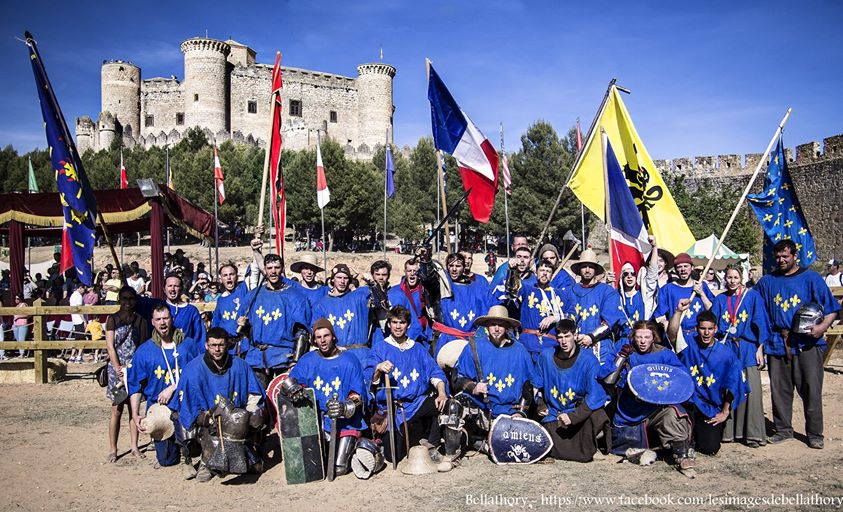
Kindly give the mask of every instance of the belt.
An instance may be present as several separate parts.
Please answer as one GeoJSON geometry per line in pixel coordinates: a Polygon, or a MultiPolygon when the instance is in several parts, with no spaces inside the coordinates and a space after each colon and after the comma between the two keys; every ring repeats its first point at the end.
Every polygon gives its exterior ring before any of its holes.
{"type": "Polygon", "coordinates": [[[553,335],[548,333],[544,333],[538,330],[532,329],[523,328],[522,333],[530,334],[534,335],[538,337],[542,337],[554,340],[557,338],[553,335]]]}
{"type": "Polygon", "coordinates": [[[368,348],[369,348],[369,345],[365,343],[361,343],[363,344],[355,344],[340,346],[338,348],[347,350],[347,349],[368,348]]]}
{"type": "Polygon", "coordinates": [[[462,331],[458,329],[450,327],[446,325],[436,321],[434,321],[432,326],[433,330],[441,333],[450,335],[454,336],[458,338],[467,338],[473,335],[477,331],[462,331]]]}

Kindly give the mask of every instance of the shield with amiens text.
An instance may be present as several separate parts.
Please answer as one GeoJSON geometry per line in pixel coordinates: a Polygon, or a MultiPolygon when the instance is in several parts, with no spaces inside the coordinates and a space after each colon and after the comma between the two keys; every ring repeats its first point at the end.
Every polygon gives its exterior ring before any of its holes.
{"type": "Polygon", "coordinates": [[[531,464],[543,458],[552,449],[552,441],[546,429],[538,422],[517,416],[500,415],[493,422],[489,434],[489,450],[492,460],[497,464],[531,464]]]}

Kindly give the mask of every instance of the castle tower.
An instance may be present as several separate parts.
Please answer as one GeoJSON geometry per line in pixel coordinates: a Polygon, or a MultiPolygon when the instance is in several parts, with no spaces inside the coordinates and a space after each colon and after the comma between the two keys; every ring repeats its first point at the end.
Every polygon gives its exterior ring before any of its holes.
{"type": "Polygon", "coordinates": [[[199,37],[185,40],[180,46],[184,56],[185,73],[184,77],[185,127],[197,126],[215,133],[229,130],[228,106],[229,86],[227,57],[231,47],[223,41],[199,37]]]}
{"type": "Polygon", "coordinates": [[[76,135],[76,143],[78,152],[82,154],[89,149],[97,151],[97,141],[95,137],[96,127],[92,119],[88,116],[82,116],[77,118],[75,131],[76,135]]]}
{"type": "Polygon", "coordinates": [[[100,112],[97,122],[97,130],[99,134],[99,143],[98,148],[101,150],[110,148],[111,144],[115,138],[117,131],[116,120],[113,114],[109,111],[100,112]]]}
{"type": "Polygon", "coordinates": [[[140,134],[140,103],[141,69],[130,62],[116,60],[103,62],[101,69],[101,112],[111,112],[123,133],[135,137],[140,134]]]}
{"type": "Polygon", "coordinates": [[[388,132],[389,141],[391,144],[393,136],[392,132],[394,107],[393,102],[393,79],[397,69],[391,65],[380,63],[370,63],[357,66],[358,74],[356,81],[358,96],[358,122],[359,144],[365,144],[370,148],[384,144],[388,132]]]}

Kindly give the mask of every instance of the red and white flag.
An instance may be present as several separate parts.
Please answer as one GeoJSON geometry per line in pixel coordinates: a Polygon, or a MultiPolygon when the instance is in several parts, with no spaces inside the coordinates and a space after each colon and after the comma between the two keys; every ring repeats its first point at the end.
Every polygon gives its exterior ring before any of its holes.
{"type": "Polygon", "coordinates": [[[510,171],[508,167],[508,161],[506,153],[502,153],[501,162],[501,170],[502,178],[505,190],[508,195],[511,195],[511,186],[512,180],[510,171]]]}
{"type": "Polygon", "coordinates": [[[319,139],[317,136],[316,156],[317,160],[316,164],[317,178],[317,203],[320,209],[322,209],[330,202],[330,194],[325,175],[321,153],[319,139]]]}
{"type": "Polygon", "coordinates": [[[576,142],[578,155],[581,150],[582,150],[583,144],[582,136],[580,128],[580,122],[579,118],[577,118],[576,123],[576,142]]]}
{"type": "Polygon", "coordinates": [[[224,178],[218,154],[218,150],[216,146],[214,146],[214,170],[216,186],[218,192],[219,200],[219,204],[222,205],[225,201],[224,178]]]}
{"type": "Polygon", "coordinates": [[[125,190],[128,186],[128,180],[127,173],[126,169],[124,165],[122,150],[121,149],[120,162],[120,188],[125,190]]]}
{"type": "Polygon", "coordinates": [[[280,153],[282,144],[281,129],[282,102],[281,98],[282,76],[280,65],[282,55],[277,51],[272,76],[271,106],[273,110],[271,139],[270,144],[270,157],[271,203],[272,216],[275,228],[276,246],[283,250],[284,235],[286,228],[286,196],[283,170],[280,164],[280,153]]]}

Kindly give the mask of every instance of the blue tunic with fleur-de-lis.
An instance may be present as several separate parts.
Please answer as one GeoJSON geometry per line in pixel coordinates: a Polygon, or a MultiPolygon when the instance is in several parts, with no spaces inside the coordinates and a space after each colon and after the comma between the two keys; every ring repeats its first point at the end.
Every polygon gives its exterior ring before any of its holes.
{"type": "MultiPolygon", "coordinates": [[[[199,352],[197,343],[193,339],[186,338],[172,349],[163,349],[151,339],[141,344],[135,352],[128,370],[127,379],[127,389],[130,395],[140,392],[149,404],[155,403],[163,390],[176,382],[188,363],[198,356],[204,355],[204,349],[199,352]]],[[[176,394],[170,403],[175,404],[176,394]]]]}
{"type": "Polygon", "coordinates": [[[711,311],[718,319],[717,334],[729,347],[733,349],[741,362],[743,368],[757,366],[756,353],[757,347],[771,336],[768,317],[760,295],[753,289],[745,290],[739,299],[736,294],[724,293],[717,296],[712,305],[711,311]],[[728,332],[733,328],[735,333],[728,332]]]}
{"type": "MultiPolygon", "coordinates": [[[[628,370],[640,365],[659,364],[672,366],[678,368],[683,368],[683,364],[672,350],[657,345],[653,347],[651,352],[644,354],[634,352],[629,356],[628,365],[622,371],[616,385],[621,391],[617,400],[616,413],[613,419],[614,424],[620,426],[631,426],[639,424],[652,414],[664,406],[648,403],[638,399],[627,384],[628,370]]],[[[681,404],[673,404],[676,408],[684,414],[681,404]]]]}
{"type": "MultiPolygon", "coordinates": [[[[676,310],[680,301],[681,300],[690,298],[693,292],[693,286],[681,286],[677,283],[671,282],[660,288],[658,298],[658,305],[654,316],[657,318],[663,316],[669,321],[676,310]]],[[[681,323],[681,327],[686,337],[689,338],[694,335],[697,322],[696,319],[699,312],[705,310],[705,306],[700,297],[695,295],[690,307],[683,315],[681,323]]],[[[706,283],[703,283],[702,288],[708,300],[713,302],[714,296],[706,283]]]]}
{"type": "Polygon", "coordinates": [[[265,393],[253,371],[244,360],[237,358],[230,358],[230,367],[222,373],[212,372],[203,355],[193,359],[183,370],[176,394],[176,399],[171,400],[170,408],[179,412],[179,421],[185,429],[190,429],[200,412],[210,410],[223,398],[229,399],[236,408],[246,408],[250,394],[261,397],[257,405],[262,408],[265,398],[265,393]]]}
{"type": "MultiPolygon", "coordinates": [[[[762,277],[753,289],[761,295],[767,312],[773,334],[765,343],[765,351],[768,355],[785,356],[785,346],[781,333],[783,329],[792,330],[795,313],[803,305],[813,301],[823,307],[823,313],[827,315],[840,310],[840,306],[821,276],[811,269],[800,269],[795,273],[788,276],[778,273],[768,274],[762,277]]],[[[825,347],[825,338],[817,339],[807,334],[790,332],[789,343],[792,353],[814,347],[825,347]]]]}
{"type": "Polygon", "coordinates": [[[204,322],[198,310],[194,305],[187,303],[183,303],[176,305],[168,301],[167,305],[170,310],[173,321],[173,329],[179,329],[184,333],[185,337],[197,343],[199,351],[204,351],[204,345],[206,337],[206,330],[204,322]]]}
{"type": "MultiPolygon", "coordinates": [[[[396,427],[405,421],[411,420],[428,395],[426,393],[430,386],[439,381],[446,382],[445,374],[433,359],[423,345],[409,339],[398,347],[390,336],[372,348],[364,369],[364,377],[367,383],[371,382],[376,367],[380,362],[389,361],[394,365],[394,369],[388,376],[394,400],[403,406],[403,414],[399,409],[396,415],[396,427]]],[[[381,381],[374,396],[374,406],[377,411],[382,412],[386,411],[386,395],[381,381]]]]}
{"type": "MultiPolygon", "coordinates": [[[[323,428],[326,432],[330,432],[332,427],[332,420],[326,415],[327,403],[336,394],[338,400],[343,401],[347,399],[351,393],[356,393],[365,406],[367,399],[367,391],[361,365],[357,358],[346,351],[341,352],[338,356],[328,358],[324,357],[317,351],[311,351],[304,355],[290,372],[290,376],[295,378],[297,382],[309,388],[313,388],[318,405],[319,411],[323,413],[323,428]]],[[[363,407],[359,407],[354,416],[348,419],[342,418],[337,421],[341,431],[350,430],[362,431],[367,428],[363,415],[363,407]]]]}
{"type": "Polygon", "coordinates": [[[306,298],[291,286],[286,285],[280,290],[271,290],[263,286],[250,291],[244,299],[247,308],[251,303],[254,294],[258,294],[247,317],[251,330],[251,349],[247,352],[245,360],[253,368],[272,368],[288,366],[294,345],[294,330],[297,324],[306,329],[310,329],[310,310],[306,298]],[[259,350],[261,345],[267,346],[264,350],[259,350]]]}
{"type": "MultiPolygon", "coordinates": [[[[452,297],[443,297],[440,301],[441,312],[442,316],[441,323],[448,327],[464,332],[474,331],[473,322],[479,316],[485,315],[492,302],[491,289],[485,279],[479,278],[467,283],[454,283],[449,274],[448,278],[453,292],[452,297]]],[[[451,334],[441,333],[437,343],[436,355],[445,344],[458,337],[451,334]]]]}
{"type": "MultiPolygon", "coordinates": [[[[222,327],[232,337],[236,336],[237,332],[237,319],[247,306],[245,302],[245,297],[249,292],[245,282],[240,282],[231,293],[225,292],[217,299],[211,322],[211,327],[222,327]]],[[[240,343],[240,353],[245,353],[249,347],[248,340],[243,338],[240,343]]],[[[237,348],[235,345],[229,352],[233,354],[237,354],[237,348]]]]}
{"type": "MultiPolygon", "coordinates": [[[[494,417],[503,414],[514,414],[517,410],[513,407],[519,404],[522,397],[522,389],[525,382],[535,383],[535,371],[530,352],[520,343],[514,340],[502,347],[497,346],[487,339],[476,339],[477,352],[483,374],[482,381],[487,384],[488,394],[488,408],[494,417]]],[[[476,382],[480,381],[470,345],[467,345],[460,354],[456,364],[458,375],[476,382]]],[[[487,409],[481,397],[466,393],[481,409],[487,409]]]]}
{"type": "MultiPolygon", "coordinates": [[[[327,294],[317,301],[313,306],[312,319],[313,323],[320,318],[326,318],[332,325],[337,338],[337,346],[342,348],[351,345],[364,345],[369,343],[369,300],[371,293],[368,286],[363,286],[338,296],[327,294]]],[[[356,356],[362,365],[365,361],[368,354],[368,348],[354,348],[349,352],[356,356]]]]}
{"type": "MultiPolygon", "coordinates": [[[[744,399],[741,373],[743,368],[734,350],[716,341],[709,346],[704,346],[697,335],[687,340],[687,346],[677,354],[683,365],[689,372],[695,384],[695,390],[689,401],[707,417],[711,418],[719,413],[729,394],[732,399],[731,408],[735,409],[744,399]]],[[[677,345],[682,345],[678,340],[677,345]]]]}
{"type": "MultiPolygon", "coordinates": [[[[522,329],[539,330],[539,325],[544,318],[555,316],[570,318],[574,316],[574,309],[572,297],[567,290],[557,289],[551,286],[541,287],[534,285],[523,285],[518,295],[520,306],[520,320],[522,329]]],[[[555,345],[555,339],[551,337],[541,337],[529,332],[521,332],[519,340],[534,357],[538,352],[555,345]]],[[[551,326],[547,331],[550,336],[555,336],[555,326],[551,326]]]]}
{"type": "Polygon", "coordinates": [[[536,364],[536,380],[534,384],[541,389],[549,414],[543,418],[541,422],[549,422],[557,420],[558,415],[572,413],[581,400],[592,410],[599,409],[607,403],[609,398],[598,380],[599,364],[592,351],[578,349],[578,354],[576,360],[570,368],[564,369],[560,368],[554,360],[554,350],[548,349],[541,353],[536,364]]]}
{"type": "Polygon", "coordinates": [[[624,294],[620,296],[623,318],[621,325],[621,330],[620,334],[623,341],[628,340],[631,334],[634,323],[640,321],[644,321],[652,319],[646,317],[646,310],[642,293],[637,289],[631,297],[624,294]]]}
{"type": "MultiPolygon", "coordinates": [[[[586,334],[594,332],[600,325],[604,323],[613,329],[625,319],[622,313],[618,291],[605,283],[598,283],[590,287],[585,287],[578,283],[570,289],[572,296],[574,312],[577,320],[579,333],[586,334]]],[[[591,348],[601,365],[610,365],[613,361],[615,353],[614,345],[611,339],[606,339],[591,348]]]]}

